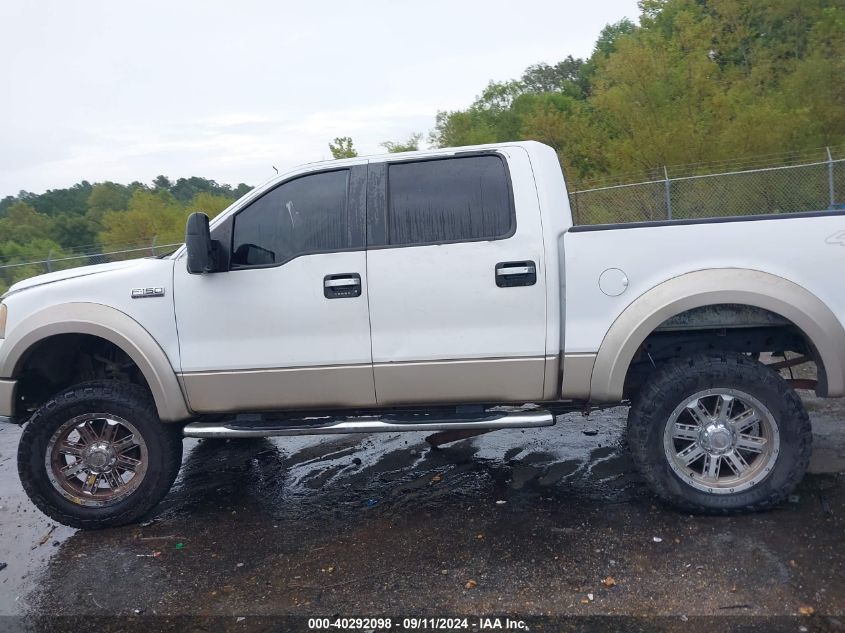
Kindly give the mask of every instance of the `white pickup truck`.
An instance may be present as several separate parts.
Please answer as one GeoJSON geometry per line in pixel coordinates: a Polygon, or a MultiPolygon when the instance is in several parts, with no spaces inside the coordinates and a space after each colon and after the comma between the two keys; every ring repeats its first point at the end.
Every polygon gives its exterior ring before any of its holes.
{"type": "Polygon", "coordinates": [[[258,187],[210,223],[201,212],[189,217],[185,245],[168,256],[85,267],[35,277],[12,286],[0,303],[0,415],[25,426],[18,454],[21,483],[38,508],[61,523],[89,529],[135,522],[165,496],[180,468],[183,436],[210,438],[391,431],[461,431],[457,438],[500,428],[550,426],[560,412],[630,402],[628,440],[636,462],[660,498],[687,510],[718,513],[770,507],[789,493],[805,472],[811,449],[811,424],[794,387],[814,388],[821,397],[845,395],[845,213],[831,212],[574,227],[558,158],[551,147],[525,142],[351,159],[305,165],[258,187]],[[793,352],[793,363],[815,361],[818,380],[794,386],[758,360],[765,352],[793,352]]]}

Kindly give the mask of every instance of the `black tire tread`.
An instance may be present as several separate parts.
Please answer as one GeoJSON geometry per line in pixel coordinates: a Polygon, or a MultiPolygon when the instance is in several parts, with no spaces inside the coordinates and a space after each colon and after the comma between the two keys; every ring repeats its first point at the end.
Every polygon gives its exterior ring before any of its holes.
{"type": "Polygon", "coordinates": [[[25,491],[34,504],[45,514],[61,524],[82,529],[97,529],[120,526],[135,522],[161,501],[167,493],[178,475],[182,457],[182,436],[180,426],[160,422],[154,402],[147,390],[135,384],[106,380],[82,383],[66,389],[42,405],[32,416],[24,428],[18,448],[18,472],[25,491]],[[50,499],[50,483],[43,468],[32,468],[33,451],[38,451],[47,442],[57,426],[66,419],[61,417],[64,410],[87,403],[108,402],[119,408],[130,410],[133,423],[146,422],[150,436],[145,438],[150,449],[150,439],[154,440],[156,450],[162,450],[161,471],[148,472],[141,487],[129,497],[111,508],[98,509],[93,513],[90,508],[79,507],[76,513],[72,504],[56,503],[50,499]],[[63,509],[67,504],[72,506],[70,510],[63,509]],[[151,483],[146,480],[153,476],[151,483]]]}
{"type": "MultiPolygon", "coordinates": [[[[799,396],[779,374],[754,359],[739,353],[712,351],[661,365],[643,386],[632,403],[628,418],[628,443],[634,462],[652,489],[661,500],[680,509],[698,514],[713,514],[726,515],[767,510],[781,503],[801,480],[808,466],[812,450],[812,431],[809,417],[799,396]],[[738,382],[755,383],[764,390],[782,394],[780,423],[792,425],[798,439],[794,452],[796,456],[784,481],[752,502],[739,507],[715,507],[696,502],[680,490],[690,487],[680,481],[664,460],[655,458],[654,446],[656,426],[662,438],[662,422],[654,419],[653,411],[662,403],[676,399],[679,386],[695,382],[729,384],[738,382]]],[[[762,488],[767,482],[763,480],[754,489],[762,488]]]]}

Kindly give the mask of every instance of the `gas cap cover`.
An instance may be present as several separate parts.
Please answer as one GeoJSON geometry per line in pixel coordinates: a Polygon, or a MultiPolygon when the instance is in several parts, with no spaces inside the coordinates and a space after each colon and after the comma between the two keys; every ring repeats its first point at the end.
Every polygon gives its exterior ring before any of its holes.
{"type": "Polygon", "coordinates": [[[626,289],[629,283],[628,277],[621,269],[615,268],[609,268],[602,272],[599,279],[599,286],[602,292],[608,296],[617,296],[622,294],[626,289]]]}

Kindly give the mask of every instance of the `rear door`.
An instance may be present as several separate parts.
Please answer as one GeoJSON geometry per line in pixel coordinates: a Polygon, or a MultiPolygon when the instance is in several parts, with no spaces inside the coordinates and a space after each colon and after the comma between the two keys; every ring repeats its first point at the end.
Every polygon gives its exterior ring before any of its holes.
{"type": "Polygon", "coordinates": [[[371,162],[369,169],[367,269],[375,385],[378,404],[453,402],[529,401],[542,398],[545,360],[546,312],[544,255],[539,207],[528,155],[521,147],[490,152],[460,153],[452,156],[391,162],[371,162]]]}

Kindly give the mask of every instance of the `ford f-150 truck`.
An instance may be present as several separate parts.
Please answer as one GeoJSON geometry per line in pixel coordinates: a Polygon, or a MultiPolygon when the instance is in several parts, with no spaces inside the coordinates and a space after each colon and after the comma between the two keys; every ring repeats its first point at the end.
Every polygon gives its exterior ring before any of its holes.
{"type": "Polygon", "coordinates": [[[164,498],[180,469],[183,437],[227,438],[386,431],[486,432],[498,428],[551,426],[561,412],[630,402],[627,439],[637,465],[660,498],[685,510],[722,513],[767,508],[783,499],[803,476],[811,451],[811,425],[795,386],[834,398],[845,394],[845,290],[843,276],[845,214],[835,211],[574,227],[559,159],[551,148],[533,141],[332,161],[302,166],[253,190],[210,223],[202,212],[188,218],[185,245],[168,256],[84,267],[35,277],[12,286],[0,303],[0,415],[24,426],[18,457],[21,482],[36,506],[58,522],[86,529],[134,522],[164,498]],[[804,360],[816,364],[816,382],[791,386],[776,369],[804,360]],[[772,352],[794,359],[765,366],[772,352]]]}

